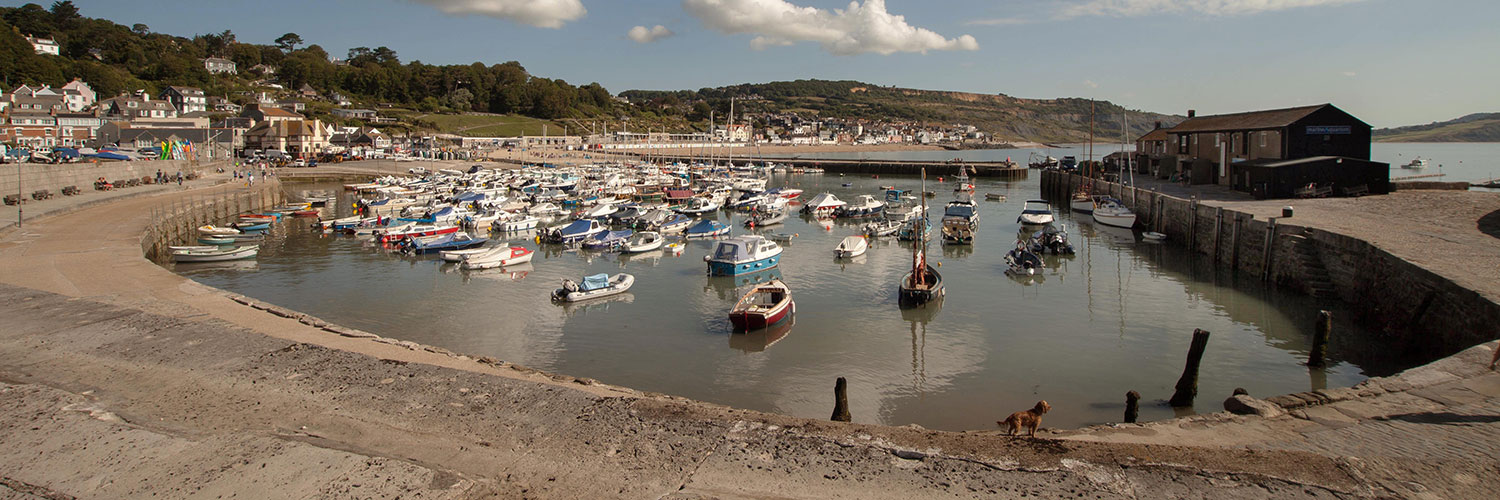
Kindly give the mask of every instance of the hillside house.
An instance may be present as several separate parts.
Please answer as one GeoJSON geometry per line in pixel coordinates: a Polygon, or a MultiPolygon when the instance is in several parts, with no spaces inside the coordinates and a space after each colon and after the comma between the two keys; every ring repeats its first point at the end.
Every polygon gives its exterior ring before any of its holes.
{"type": "Polygon", "coordinates": [[[36,54],[56,55],[60,55],[60,46],[55,40],[27,35],[24,37],[28,43],[30,43],[36,54]]]}
{"type": "Polygon", "coordinates": [[[181,114],[186,114],[207,111],[207,99],[203,90],[194,87],[176,86],[170,86],[162,92],[160,97],[170,103],[181,114]]]}
{"type": "Polygon", "coordinates": [[[260,150],[275,149],[283,151],[292,156],[301,156],[314,154],[321,151],[329,146],[327,131],[319,120],[293,119],[260,122],[244,133],[245,149],[260,150]]]}
{"type": "Polygon", "coordinates": [[[203,60],[204,66],[209,73],[214,74],[237,74],[236,63],[230,60],[216,57],[210,57],[203,60]]]}

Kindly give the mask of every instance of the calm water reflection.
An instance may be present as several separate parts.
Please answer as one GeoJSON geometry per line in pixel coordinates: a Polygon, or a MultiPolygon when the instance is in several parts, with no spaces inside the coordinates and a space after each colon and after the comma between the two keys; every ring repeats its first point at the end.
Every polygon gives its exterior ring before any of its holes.
{"type": "MultiPolygon", "coordinates": [[[[760,275],[734,278],[706,277],[702,260],[712,243],[692,240],[680,254],[667,251],[625,256],[543,246],[531,264],[515,269],[463,272],[434,258],[402,258],[350,237],[322,236],[299,227],[281,226],[255,263],[176,269],[193,279],[375,333],[617,384],[753,409],[824,419],[831,410],[834,379],[848,376],[851,409],[857,421],[947,429],[992,428],[995,420],[1044,398],[1054,406],[1046,425],[1066,427],[1119,420],[1125,391],[1138,390],[1145,397],[1142,419],[1167,418],[1173,410],[1153,403],[1168,397],[1179,374],[1194,327],[1214,332],[1202,368],[1199,409],[1214,412],[1236,386],[1261,396],[1350,384],[1397,368],[1378,345],[1358,343],[1359,327],[1340,322],[1329,369],[1314,375],[1302,366],[1317,305],[1305,298],[1271,291],[1253,277],[1232,275],[1173,245],[1142,242],[1128,231],[1105,228],[1061,214],[1079,252],[1071,257],[1047,257],[1046,271],[1026,280],[1005,277],[1003,257],[1022,230],[1015,220],[1022,202],[1038,192],[1037,177],[1022,181],[977,180],[978,193],[1005,193],[1008,202],[980,201],[981,227],[973,247],[933,247],[948,286],[948,298],[936,309],[902,311],[896,306],[896,283],[909,266],[911,247],[893,240],[874,241],[867,255],[844,262],[834,260],[831,249],[859,225],[840,222],[828,226],[796,217],[771,231],[800,234],[787,247],[781,267],[760,275]],[[749,335],[733,334],[725,315],[749,282],[772,277],[785,279],[797,300],[796,322],[749,335]],[[563,278],[628,271],[638,278],[631,292],[606,301],[558,306],[547,297],[563,278]]],[[[775,177],[772,184],[797,186],[811,195],[830,190],[845,199],[876,192],[881,184],[917,189],[918,179],[795,175],[775,177]]],[[[742,235],[740,215],[720,214],[742,235]]],[[[534,248],[529,234],[503,239],[534,248]]]]}

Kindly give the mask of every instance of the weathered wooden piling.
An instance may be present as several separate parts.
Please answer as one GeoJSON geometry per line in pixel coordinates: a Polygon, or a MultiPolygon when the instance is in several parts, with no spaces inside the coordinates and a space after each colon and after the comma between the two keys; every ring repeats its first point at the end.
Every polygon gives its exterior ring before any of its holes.
{"type": "Polygon", "coordinates": [[[1124,414],[1124,423],[1135,423],[1138,419],[1140,394],[1134,390],[1126,392],[1126,404],[1124,414]]]}
{"type": "Polygon", "coordinates": [[[845,377],[839,377],[836,382],[835,391],[835,407],[830,420],[834,421],[849,422],[853,419],[848,409],[847,394],[847,383],[845,377]]]}
{"type": "Polygon", "coordinates": [[[1325,363],[1327,345],[1330,339],[1332,327],[1331,311],[1321,310],[1318,314],[1315,324],[1315,330],[1313,338],[1313,343],[1307,364],[1309,367],[1323,367],[1325,363]]]}
{"type": "Polygon", "coordinates": [[[1170,406],[1179,407],[1191,406],[1196,396],[1199,367],[1209,338],[1210,332],[1200,329],[1195,329],[1188,354],[1184,371],[1176,384],[1174,393],[1170,400],[1170,406]]]}

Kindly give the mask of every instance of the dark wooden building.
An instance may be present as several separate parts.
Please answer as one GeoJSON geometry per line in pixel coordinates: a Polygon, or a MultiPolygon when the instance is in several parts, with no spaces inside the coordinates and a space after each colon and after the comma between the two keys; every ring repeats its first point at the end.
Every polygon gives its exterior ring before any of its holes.
{"type": "Polygon", "coordinates": [[[1345,157],[1323,156],[1288,160],[1261,159],[1235,163],[1230,166],[1234,189],[1251,193],[1258,199],[1275,198],[1291,198],[1305,196],[1354,196],[1366,194],[1386,194],[1390,192],[1389,164],[1345,157]]]}
{"type": "Polygon", "coordinates": [[[1188,120],[1166,130],[1166,156],[1156,174],[1162,177],[1186,177],[1192,184],[1219,184],[1271,197],[1284,197],[1283,190],[1272,186],[1301,184],[1339,187],[1348,192],[1359,192],[1348,188],[1364,185],[1371,193],[1388,191],[1389,179],[1388,165],[1378,169],[1370,160],[1371,126],[1330,104],[1199,117],[1190,110],[1188,120]],[[1328,159],[1308,162],[1291,162],[1311,158],[1328,159]],[[1243,163],[1247,168],[1236,169],[1232,166],[1243,163]]]}

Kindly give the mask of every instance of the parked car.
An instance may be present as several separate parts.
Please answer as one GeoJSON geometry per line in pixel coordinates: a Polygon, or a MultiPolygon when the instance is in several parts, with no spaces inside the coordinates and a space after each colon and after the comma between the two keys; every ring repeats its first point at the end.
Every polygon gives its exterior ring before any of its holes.
{"type": "Polygon", "coordinates": [[[428,170],[424,167],[415,167],[408,169],[408,173],[416,175],[424,175],[428,174],[428,170]]]}

